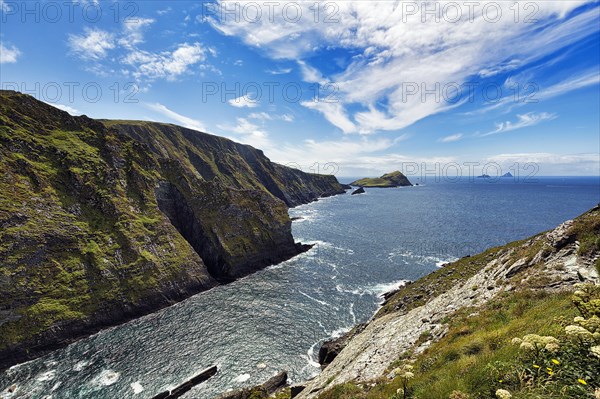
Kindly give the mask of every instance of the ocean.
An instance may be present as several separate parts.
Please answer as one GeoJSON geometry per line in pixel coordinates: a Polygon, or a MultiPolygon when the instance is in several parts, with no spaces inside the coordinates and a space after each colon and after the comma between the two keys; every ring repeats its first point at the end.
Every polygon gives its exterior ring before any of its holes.
{"type": "Polygon", "coordinates": [[[300,382],[320,372],[317,356],[320,345],[328,338],[339,336],[356,324],[368,320],[379,308],[382,294],[407,280],[415,280],[458,258],[547,230],[586,211],[600,202],[600,177],[541,177],[526,182],[503,178],[493,182],[482,179],[438,182],[428,181],[420,186],[385,189],[367,189],[367,194],[334,196],[292,209],[289,216],[300,218],[293,222],[293,233],[297,241],[314,244],[313,250],[234,282],[199,294],[173,306],[125,324],[108,329],[34,361],[15,366],[0,375],[0,398],[100,399],[147,398],[181,383],[211,365],[219,365],[218,375],[183,396],[189,399],[211,398],[230,389],[261,383],[281,370],[288,370],[292,382],[300,382]],[[6,391],[13,383],[19,388],[13,395],[6,391]]]}

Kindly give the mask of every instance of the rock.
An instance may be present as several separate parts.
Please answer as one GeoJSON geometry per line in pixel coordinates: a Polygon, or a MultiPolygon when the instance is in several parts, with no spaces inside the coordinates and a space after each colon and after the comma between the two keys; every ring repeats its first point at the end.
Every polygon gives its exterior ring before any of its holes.
{"type": "Polygon", "coordinates": [[[323,370],[328,364],[332,362],[352,338],[353,337],[361,332],[367,325],[363,323],[356,326],[351,330],[342,336],[338,338],[327,341],[323,343],[319,350],[318,360],[320,365],[323,370]]]}
{"type": "Polygon", "coordinates": [[[352,186],[348,184],[341,184],[342,188],[342,189],[347,190],[353,189],[352,188],[352,186]]]}
{"type": "Polygon", "coordinates": [[[359,188],[352,192],[351,195],[353,195],[365,193],[365,191],[363,187],[359,187],[359,188]]]}
{"type": "Polygon", "coordinates": [[[305,389],[305,386],[301,385],[295,385],[290,387],[291,397],[292,398],[296,397],[299,394],[305,389]]]}
{"type": "Polygon", "coordinates": [[[513,265],[509,267],[505,274],[505,278],[509,278],[515,275],[521,271],[528,266],[527,260],[524,258],[516,261],[513,265]]]}
{"type": "Polygon", "coordinates": [[[576,240],[576,236],[570,232],[572,226],[574,221],[570,220],[565,222],[560,225],[555,229],[549,232],[546,236],[549,242],[555,249],[559,250],[568,244],[576,240]]]}
{"type": "Polygon", "coordinates": [[[218,399],[247,399],[254,396],[256,393],[260,393],[261,395],[266,396],[273,394],[279,389],[285,387],[287,384],[287,372],[283,371],[268,379],[265,383],[254,387],[237,389],[233,391],[227,392],[218,397],[218,399]]]}
{"type": "Polygon", "coordinates": [[[155,396],[151,399],[176,399],[182,396],[189,391],[194,387],[199,384],[208,380],[217,373],[217,366],[213,366],[203,371],[199,374],[187,381],[170,391],[162,392],[155,396]]]}

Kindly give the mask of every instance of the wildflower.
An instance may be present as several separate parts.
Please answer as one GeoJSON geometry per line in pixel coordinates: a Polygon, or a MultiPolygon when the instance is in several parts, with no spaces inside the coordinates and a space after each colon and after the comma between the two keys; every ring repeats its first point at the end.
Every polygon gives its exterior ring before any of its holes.
{"type": "Polygon", "coordinates": [[[533,367],[537,369],[541,368],[540,367],[539,365],[535,364],[533,364],[533,367]]]}
{"type": "Polygon", "coordinates": [[[496,397],[499,399],[508,399],[512,398],[512,396],[509,391],[502,389],[498,389],[496,392],[496,397]]]}
{"type": "Polygon", "coordinates": [[[590,348],[590,351],[592,354],[593,355],[599,358],[600,358],[600,345],[598,345],[590,348]]]}
{"type": "Polygon", "coordinates": [[[579,383],[583,385],[587,385],[587,382],[583,379],[579,378],[578,381],[579,383]]]}
{"type": "Polygon", "coordinates": [[[519,345],[524,341],[520,338],[513,338],[511,341],[512,344],[515,345],[519,345]]]}
{"type": "Polygon", "coordinates": [[[408,371],[403,374],[400,376],[406,379],[410,379],[414,378],[414,373],[413,373],[409,371],[408,371]]]}
{"type": "Polygon", "coordinates": [[[548,343],[547,345],[546,343],[545,350],[548,350],[546,351],[554,353],[556,352],[560,349],[560,345],[556,343],[548,343]]]}
{"type": "Polygon", "coordinates": [[[534,345],[529,342],[522,342],[520,346],[520,349],[523,350],[535,350],[535,349],[534,345]]]}
{"type": "Polygon", "coordinates": [[[581,317],[582,316],[578,316],[574,318],[574,322],[578,324],[580,324],[580,323],[585,321],[585,318],[581,317]]]}
{"type": "Polygon", "coordinates": [[[400,395],[404,395],[404,389],[402,388],[398,388],[396,392],[396,394],[400,395]]]}
{"type": "Polygon", "coordinates": [[[556,359],[551,359],[552,363],[556,364],[554,365],[558,365],[561,363],[556,359]]]}
{"type": "Polygon", "coordinates": [[[596,399],[600,399],[600,388],[596,388],[595,393],[595,397],[596,399]]]}
{"type": "Polygon", "coordinates": [[[586,329],[580,326],[572,325],[568,325],[570,326],[565,327],[565,332],[569,337],[573,339],[577,339],[585,341],[588,341],[593,339],[593,334],[589,331],[586,329]]]}

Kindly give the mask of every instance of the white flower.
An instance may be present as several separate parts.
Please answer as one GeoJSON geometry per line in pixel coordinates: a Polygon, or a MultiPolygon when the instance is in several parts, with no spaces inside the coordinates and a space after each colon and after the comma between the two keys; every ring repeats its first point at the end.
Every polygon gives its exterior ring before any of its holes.
{"type": "Polygon", "coordinates": [[[534,345],[529,342],[522,342],[520,346],[520,349],[523,350],[533,350],[535,349],[534,345]]]}
{"type": "Polygon", "coordinates": [[[513,338],[511,341],[512,344],[515,345],[519,345],[523,343],[523,340],[519,338],[513,338]]]}
{"type": "Polygon", "coordinates": [[[590,352],[595,356],[599,358],[600,358],[600,345],[598,345],[590,348],[590,352]]]}
{"type": "Polygon", "coordinates": [[[566,334],[571,338],[573,339],[577,339],[585,341],[593,340],[593,335],[591,332],[584,328],[580,326],[572,325],[568,325],[565,329],[566,334]]]}
{"type": "Polygon", "coordinates": [[[498,389],[496,392],[496,397],[499,399],[508,399],[512,398],[512,396],[509,391],[502,389],[498,389]]]}

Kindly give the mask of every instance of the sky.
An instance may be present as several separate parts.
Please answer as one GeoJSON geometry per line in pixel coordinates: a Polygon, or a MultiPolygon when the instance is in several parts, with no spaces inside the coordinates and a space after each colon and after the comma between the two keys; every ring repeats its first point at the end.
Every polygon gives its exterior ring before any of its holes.
{"type": "Polygon", "coordinates": [[[493,176],[509,172],[516,176],[600,175],[600,6],[598,1],[352,1],[118,1],[107,0],[15,1],[0,0],[0,87],[27,93],[73,114],[108,119],[148,120],[173,123],[235,140],[261,149],[271,160],[307,171],[345,176],[376,176],[399,169],[410,175],[467,176],[485,173],[493,176]]]}

